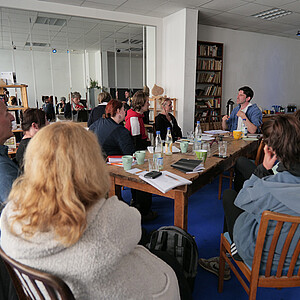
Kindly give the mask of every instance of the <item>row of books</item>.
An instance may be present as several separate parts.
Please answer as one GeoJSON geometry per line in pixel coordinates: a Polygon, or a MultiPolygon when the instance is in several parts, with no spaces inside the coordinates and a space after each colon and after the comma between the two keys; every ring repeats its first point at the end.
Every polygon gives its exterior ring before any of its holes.
{"type": "Polygon", "coordinates": [[[211,57],[222,56],[222,47],[219,47],[215,45],[210,46],[208,45],[198,45],[198,55],[201,56],[209,56],[211,57]]]}
{"type": "Polygon", "coordinates": [[[217,73],[198,73],[197,80],[198,83],[214,83],[219,84],[221,80],[221,73],[219,72],[217,73]]]}
{"type": "Polygon", "coordinates": [[[206,87],[204,88],[206,89],[197,89],[197,96],[221,96],[221,92],[222,90],[220,86],[208,86],[206,87]]]}
{"type": "Polygon", "coordinates": [[[206,105],[210,108],[221,108],[221,100],[220,98],[216,98],[214,99],[207,99],[206,105]]]}
{"type": "Polygon", "coordinates": [[[197,68],[199,70],[221,70],[222,68],[222,60],[209,59],[209,60],[198,59],[197,68]]]}

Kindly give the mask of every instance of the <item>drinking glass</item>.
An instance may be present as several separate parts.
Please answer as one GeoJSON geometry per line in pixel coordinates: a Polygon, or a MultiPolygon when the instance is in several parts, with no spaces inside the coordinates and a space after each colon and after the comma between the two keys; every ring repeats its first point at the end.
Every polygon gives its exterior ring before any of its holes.
{"type": "Polygon", "coordinates": [[[219,157],[221,157],[225,158],[227,153],[227,141],[219,141],[218,143],[219,153],[219,157]]]}
{"type": "Polygon", "coordinates": [[[159,171],[158,158],[156,157],[152,157],[154,158],[150,158],[148,159],[149,165],[149,172],[154,171],[159,171]]]}

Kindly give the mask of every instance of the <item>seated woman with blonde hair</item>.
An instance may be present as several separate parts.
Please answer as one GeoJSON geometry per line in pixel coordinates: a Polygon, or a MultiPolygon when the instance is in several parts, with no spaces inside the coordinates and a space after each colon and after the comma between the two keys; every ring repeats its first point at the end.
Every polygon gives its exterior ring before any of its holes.
{"type": "Polygon", "coordinates": [[[175,117],[171,113],[173,108],[172,105],[172,100],[169,98],[163,97],[161,100],[161,104],[162,110],[160,114],[155,117],[155,129],[156,131],[160,131],[161,137],[164,141],[165,140],[167,132],[167,128],[170,127],[173,141],[175,141],[182,137],[182,133],[181,129],[178,125],[175,117]]]}
{"type": "Polygon", "coordinates": [[[6,206],[1,215],[1,248],[12,258],[26,265],[60,277],[70,288],[76,299],[179,299],[178,283],[174,272],[169,266],[142,246],[137,245],[141,236],[141,217],[137,210],[118,200],[116,196],[106,199],[110,184],[108,171],[102,157],[101,150],[94,133],[87,131],[81,126],[72,122],[60,122],[45,127],[36,134],[28,145],[25,155],[24,174],[15,181],[6,206]]]}
{"type": "Polygon", "coordinates": [[[111,99],[112,99],[111,95],[107,92],[102,92],[98,95],[98,99],[99,105],[92,110],[89,116],[88,123],[87,122],[88,127],[94,123],[94,122],[103,117],[105,117],[105,112],[106,106],[111,99]]]}

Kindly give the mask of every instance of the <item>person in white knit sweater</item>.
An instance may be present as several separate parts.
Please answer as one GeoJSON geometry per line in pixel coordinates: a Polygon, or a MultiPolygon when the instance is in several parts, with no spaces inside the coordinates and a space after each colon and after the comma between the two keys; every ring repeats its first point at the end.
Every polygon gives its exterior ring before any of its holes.
{"type": "Polygon", "coordinates": [[[8,198],[8,202],[1,216],[1,247],[12,258],[28,266],[56,275],[66,282],[77,299],[87,300],[104,299],[180,299],[177,277],[171,267],[138,243],[141,237],[141,217],[138,210],[118,200],[116,196],[106,199],[109,188],[109,176],[96,136],[82,127],[71,122],[59,122],[43,128],[33,137],[25,152],[24,174],[17,179],[8,198]]]}

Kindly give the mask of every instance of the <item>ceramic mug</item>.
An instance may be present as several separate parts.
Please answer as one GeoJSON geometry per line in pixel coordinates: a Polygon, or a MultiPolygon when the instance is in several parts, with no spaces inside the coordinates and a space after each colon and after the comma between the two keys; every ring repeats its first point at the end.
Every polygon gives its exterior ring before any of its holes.
{"type": "Polygon", "coordinates": [[[182,153],[186,153],[187,152],[189,143],[186,141],[181,141],[180,144],[180,148],[182,153]]]}
{"type": "Polygon", "coordinates": [[[139,165],[140,165],[144,164],[145,158],[145,156],[146,152],[144,151],[136,151],[133,156],[136,158],[138,166],[139,165]]]}
{"type": "Polygon", "coordinates": [[[204,161],[203,162],[204,164],[207,158],[207,150],[196,150],[195,152],[197,159],[204,161]]]}
{"type": "Polygon", "coordinates": [[[242,134],[242,131],[238,130],[234,130],[233,133],[234,140],[235,139],[240,139],[242,134]]]}
{"type": "Polygon", "coordinates": [[[133,160],[133,156],[129,155],[126,155],[122,157],[122,161],[124,170],[126,171],[131,169],[132,164],[133,160]]]}

